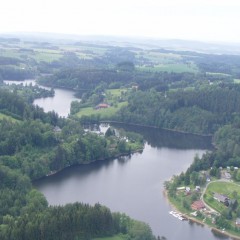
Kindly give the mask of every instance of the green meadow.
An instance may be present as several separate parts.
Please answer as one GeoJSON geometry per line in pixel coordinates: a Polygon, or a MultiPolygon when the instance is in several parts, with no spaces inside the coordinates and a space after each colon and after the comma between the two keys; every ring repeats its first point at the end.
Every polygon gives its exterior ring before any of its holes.
{"type": "Polygon", "coordinates": [[[226,206],[213,198],[214,193],[217,193],[222,194],[227,196],[231,199],[235,199],[235,197],[238,201],[239,203],[240,199],[240,185],[236,184],[237,183],[219,181],[218,182],[214,182],[210,183],[209,184],[207,188],[204,196],[204,200],[205,200],[207,204],[219,212],[221,212],[226,209],[226,206]]]}
{"type": "Polygon", "coordinates": [[[100,119],[107,119],[111,117],[116,114],[116,112],[120,110],[121,107],[126,106],[127,106],[127,102],[120,102],[122,103],[117,103],[117,104],[108,108],[100,109],[96,110],[96,109],[92,107],[82,108],[76,115],[76,116],[81,118],[83,116],[99,115],[100,117],[100,119]]]}

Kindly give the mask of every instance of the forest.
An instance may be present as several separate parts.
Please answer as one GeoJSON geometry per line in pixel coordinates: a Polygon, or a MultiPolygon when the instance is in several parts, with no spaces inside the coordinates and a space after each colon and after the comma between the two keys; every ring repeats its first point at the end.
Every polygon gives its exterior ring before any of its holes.
{"type": "Polygon", "coordinates": [[[159,93],[154,90],[146,91],[138,91],[129,96],[128,101],[128,105],[120,110],[115,117],[115,119],[124,122],[128,122],[154,126],[188,132],[202,134],[212,134],[222,125],[232,122],[235,117],[239,115],[240,111],[239,107],[240,101],[239,85],[229,84],[225,84],[223,85],[213,86],[192,90],[180,90],[167,93],[167,95],[159,93]]]}
{"type": "MultiPolygon", "coordinates": [[[[206,52],[199,52],[161,49],[161,46],[140,46],[101,44],[74,41],[68,42],[42,42],[0,38],[0,113],[0,186],[1,190],[0,207],[0,239],[85,239],[122,234],[128,239],[155,239],[148,225],[131,219],[124,214],[113,213],[107,208],[98,204],[94,206],[78,203],[55,207],[49,206],[44,196],[32,187],[32,181],[57,172],[71,165],[82,164],[105,159],[109,159],[122,154],[129,154],[135,149],[143,146],[143,138],[127,131],[125,135],[133,141],[127,142],[115,135],[111,128],[104,137],[83,130],[82,124],[105,120],[151,126],[213,137],[215,149],[201,158],[196,157],[194,162],[186,172],[174,178],[173,184],[167,186],[170,195],[174,195],[174,189],[180,184],[206,184],[199,172],[211,169],[210,175],[218,178],[220,167],[234,166],[240,168],[240,84],[239,56],[235,54],[210,54],[206,52]],[[33,78],[39,83],[52,88],[57,87],[75,90],[77,96],[81,98],[81,102],[73,102],[71,106],[71,116],[67,119],[59,117],[55,112],[45,113],[40,107],[31,105],[35,98],[53,96],[54,90],[46,90],[37,86],[7,86],[3,80],[21,80],[33,78]],[[96,111],[98,104],[106,103],[112,114],[101,114],[101,110],[96,111]],[[85,109],[88,115],[80,114],[85,109]]],[[[240,173],[235,171],[234,180],[239,181],[240,173]]],[[[234,209],[234,216],[240,211],[234,209]]],[[[220,218],[220,225],[225,220],[220,218]]]]}
{"type": "Polygon", "coordinates": [[[122,140],[115,137],[111,132],[104,136],[99,136],[93,133],[85,133],[79,122],[73,120],[60,118],[53,112],[45,113],[38,107],[30,105],[21,97],[6,90],[0,90],[0,107],[1,111],[12,119],[8,120],[4,118],[0,120],[0,187],[1,191],[0,208],[0,238],[8,240],[47,239],[92,239],[96,237],[111,236],[120,233],[131,239],[155,239],[148,225],[131,219],[124,214],[116,213],[111,213],[109,209],[98,204],[91,206],[87,204],[77,203],[59,207],[50,207],[43,195],[32,187],[32,181],[56,172],[71,165],[84,163],[88,163],[92,161],[110,158],[120,154],[131,153],[130,146],[122,140]]]}

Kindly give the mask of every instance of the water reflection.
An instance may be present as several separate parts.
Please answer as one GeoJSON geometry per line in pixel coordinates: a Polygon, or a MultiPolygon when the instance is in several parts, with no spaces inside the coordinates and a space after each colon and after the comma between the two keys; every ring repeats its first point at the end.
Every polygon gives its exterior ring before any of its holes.
{"type": "Polygon", "coordinates": [[[163,193],[163,183],[173,175],[187,170],[197,152],[201,156],[205,151],[199,149],[196,142],[196,149],[185,149],[184,144],[177,149],[175,144],[173,148],[165,145],[173,140],[180,141],[175,135],[166,137],[161,130],[161,134],[155,134],[156,129],[152,132],[153,139],[150,133],[148,141],[156,147],[146,143],[143,152],[120,158],[109,161],[98,161],[92,164],[71,167],[54,176],[49,177],[35,183],[34,184],[47,198],[50,204],[54,205],[63,204],[79,201],[91,204],[100,203],[107,206],[113,211],[117,211],[124,212],[132,217],[146,222],[152,227],[154,234],[164,236],[170,240],[181,239],[185,240],[220,239],[214,236],[208,228],[199,226],[195,224],[191,225],[187,222],[182,222],[169,214],[171,207],[168,202],[163,193]],[[169,139],[163,141],[161,139],[169,139]],[[154,141],[158,142],[154,144],[154,141]]]}
{"type": "Polygon", "coordinates": [[[161,148],[164,147],[180,149],[211,149],[211,144],[212,138],[207,136],[205,137],[200,136],[191,134],[185,134],[176,132],[168,131],[167,130],[148,127],[142,127],[130,125],[122,124],[112,124],[114,127],[121,128],[125,129],[127,131],[131,131],[139,133],[144,136],[144,138],[147,142],[147,143],[153,147],[161,148]]]}

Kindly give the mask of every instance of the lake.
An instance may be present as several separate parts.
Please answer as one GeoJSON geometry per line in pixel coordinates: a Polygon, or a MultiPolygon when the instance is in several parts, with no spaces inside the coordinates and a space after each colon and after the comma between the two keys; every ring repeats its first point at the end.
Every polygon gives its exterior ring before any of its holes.
{"type": "MultiPolygon", "coordinates": [[[[38,105],[38,106],[43,108],[45,112],[52,111],[53,111],[57,112],[59,116],[63,117],[67,117],[70,112],[70,105],[72,101],[79,101],[79,99],[74,96],[75,92],[70,90],[56,88],[54,90],[55,92],[55,96],[53,97],[42,98],[34,100],[33,104],[38,105]]],[[[16,84],[31,85],[29,84],[35,85],[37,81],[33,80],[17,81],[13,81],[5,80],[4,83],[9,84],[16,84]]],[[[51,88],[39,85],[41,87],[46,89],[50,89],[51,88]]]]}
{"type": "MultiPolygon", "coordinates": [[[[35,187],[43,193],[51,205],[61,205],[78,201],[91,204],[100,203],[107,206],[113,211],[123,212],[131,217],[148,223],[151,227],[155,235],[165,236],[169,240],[181,239],[186,240],[221,239],[225,238],[221,236],[214,235],[209,228],[193,223],[186,221],[182,222],[168,213],[172,209],[164,195],[163,188],[164,181],[169,180],[172,176],[180,173],[188,168],[193,161],[196,154],[200,156],[205,153],[207,149],[211,150],[211,139],[210,138],[155,129],[129,126],[116,125],[117,128],[122,127],[127,130],[131,131],[135,131],[142,134],[146,142],[142,153],[136,153],[131,156],[107,161],[101,161],[86,165],[70,167],[55,175],[40,180],[34,183],[35,187]]],[[[54,110],[61,116],[68,116],[70,109],[70,102],[76,99],[72,91],[60,89],[55,89],[55,96],[51,98],[35,100],[34,104],[43,107],[45,111],[54,110]]]]}
{"type": "Polygon", "coordinates": [[[35,183],[35,187],[43,193],[51,205],[61,205],[78,201],[91,204],[100,203],[107,206],[113,211],[123,212],[131,217],[148,223],[151,227],[155,235],[164,236],[172,240],[180,238],[185,240],[216,239],[221,239],[221,237],[213,235],[209,228],[187,222],[183,222],[173,217],[169,212],[172,208],[165,197],[163,183],[174,175],[186,170],[192,162],[197,153],[200,157],[210,146],[210,139],[192,135],[181,134],[167,131],[148,128],[130,127],[123,126],[125,129],[137,132],[143,134],[146,142],[143,152],[134,154],[130,157],[126,157],[107,161],[101,161],[86,165],[71,167],[53,176],[41,180],[35,183]]]}

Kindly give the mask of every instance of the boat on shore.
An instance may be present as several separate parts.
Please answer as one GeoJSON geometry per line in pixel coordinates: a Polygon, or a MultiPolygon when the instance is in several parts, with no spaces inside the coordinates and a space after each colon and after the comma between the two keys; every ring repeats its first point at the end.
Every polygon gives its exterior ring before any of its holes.
{"type": "Polygon", "coordinates": [[[180,213],[173,211],[171,211],[168,213],[182,221],[185,220],[187,220],[187,218],[185,217],[180,213]]]}

